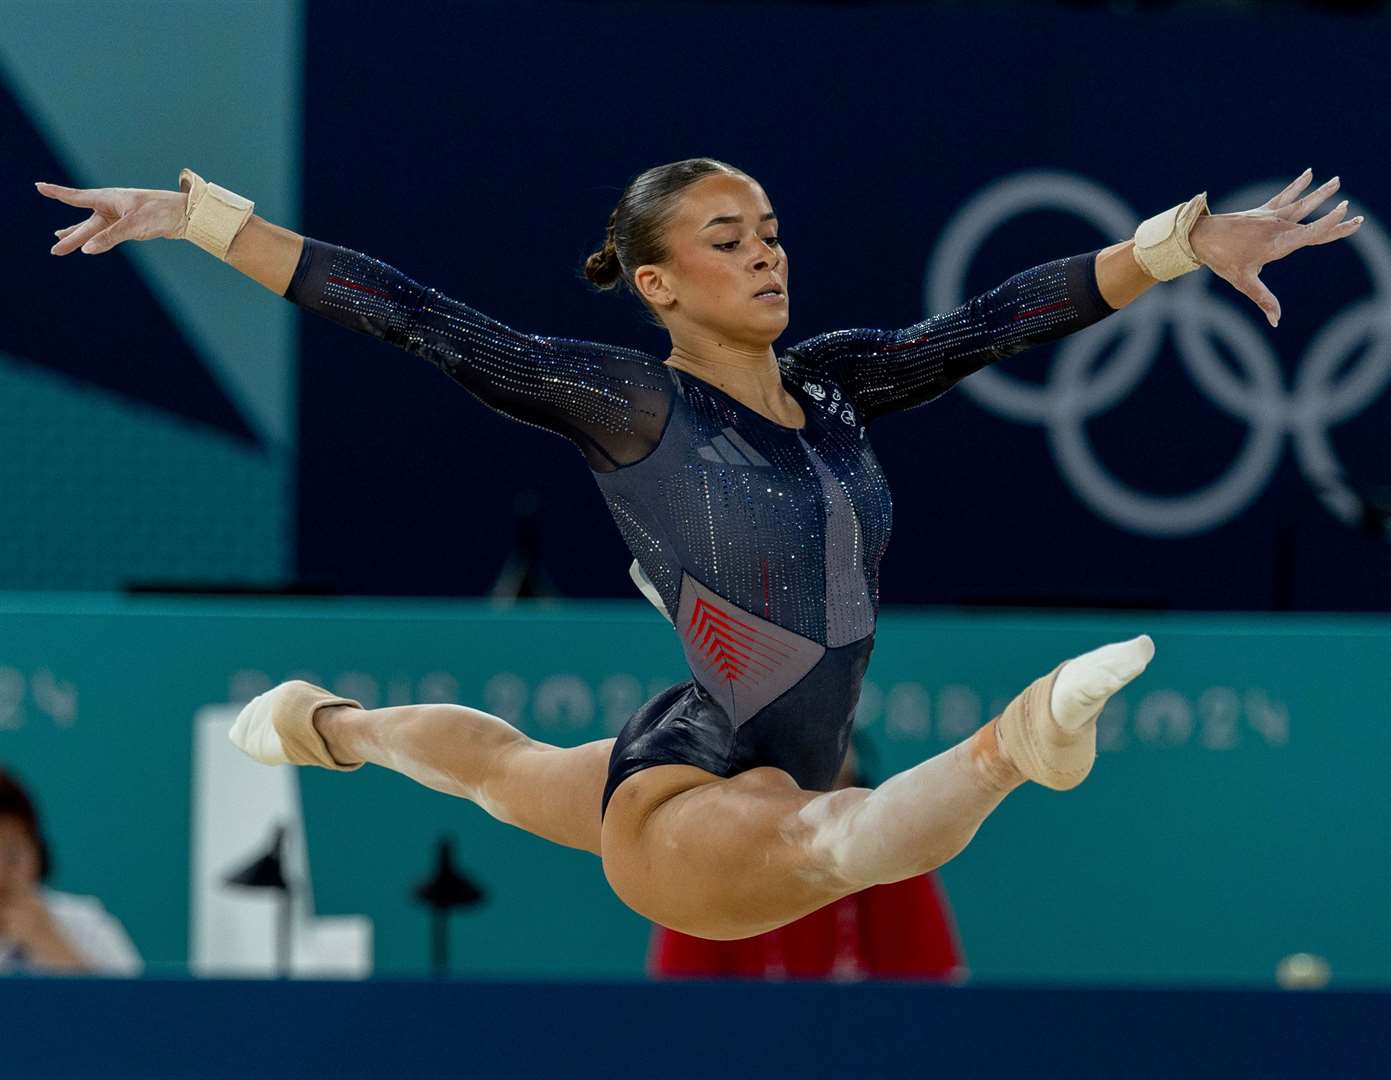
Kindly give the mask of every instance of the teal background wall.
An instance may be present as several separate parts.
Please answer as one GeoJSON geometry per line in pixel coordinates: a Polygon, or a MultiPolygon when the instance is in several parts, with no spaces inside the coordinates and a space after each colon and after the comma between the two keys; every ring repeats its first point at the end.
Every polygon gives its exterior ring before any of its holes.
{"type": "MultiPolygon", "coordinates": [[[[1269,985],[1280,957],[1301,950],[1327,957],[1337,985],[1391,985],[1391,621],[1374,617],[1111,615],[969,615],[892,609],[884,613],[858,719],[877,749],[881,779],[966,736],[1030,680],[1076,652],[1144,630],[1157,641],[1156,661],[1102,716],[1101,757],[1090,779],[1070,794],[1028,786],[1007,799],[964,853],[942,870],[975,980],[1269,985]]],[[[0,594],[0,760],[16,767],[37,792],[57,854],[57,887],[98,895],[123,919],[155,972],[181,967],[187,953],[191,719],[201,704],[246,698],[279,680],[301,676],[374,704],[461,700],[507,717],[535,737],[564,745],[612,735],[642,699],[683,674],[673,630],[640,601],[496,610],[481,602],[162,600],[84,595],[0,594]]],[[[367,913],[375,923],[378,974],[425,974],[429,923],[407,894],[428,869],[434,839],[454,835],[460,862],[490,893],[488,905],[454,921],[458,972],[507,977],[596,977],[640,974],[647,926],[611,896],[594,857],[554,847],[490,820],[480,810],[379,769],[350,774],[301,772],[316,902],[320,913],[367,913]]]]}

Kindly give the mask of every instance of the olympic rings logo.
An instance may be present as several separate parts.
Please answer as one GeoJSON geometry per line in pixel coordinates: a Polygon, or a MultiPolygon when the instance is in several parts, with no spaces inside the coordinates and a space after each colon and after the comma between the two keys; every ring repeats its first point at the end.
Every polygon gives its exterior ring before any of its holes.
{"type": "MultiPolygon", "coordinates": [[[[1269,335],[1258,332],[1252,321],[1207,290],[1208,283],[1228,287],[1211,273],[1191,273],[1163,286],[1083,332],[1064,338],[1045,384],[1027,383],[986,368],[960,383],[959,388],[991,412],[1016,421],[1046,426],[1054,461],[1079,497],[1103,518],[1134,532],[1166,538],[1212,530],[1243,511],[1275,476],[1287,433],[1292,436],[1298,465],[1330,512],[1350,524],[1358,522],[1362,500],[1341,482],[1341,468],[1329,438],[1330,429],[1362,412],[1382,394],[1391,378],[1391,244],[1375,219],[1368,214],[1360,230],[1346,241],[1362,257],[1373,285],[1373,297],[1350,304],[1316,332],[1301,356],[1291,390],[1287,390],[1269,335]],[[1249,433],[1228,470],[1210,484],[1176,497],[1135,491],[1112,476],[1096,456],[1085,432],[1085,421],[1113,407],[1134,389],[1162,351],[1167,330],[1191,379],[1216,406],[1249,425],[1249,433]],[[1221,360],[1213,342],[1220,342],[1244,374],[1237,378],[1221,360]],[[1365,344],[1361,361],[1336,380],[1335,373],[1365,344]],[[1094,363],[1101,352],[1119,339],[1110,359],[1100,366],[1094,363]]],[[[964,280],[973,255],[986,236],[1014,215],[1037,210],[1068,211],[1115,238],[1132,234],[1140,216],[1102,187],[1072,174],[1030,171],[990,185],[964,204],[949,222],[930,259],[925,281],[926,311],[947,311],[965,301],[964,280]]],[[[1213,205],[1215,211],[1242,209],[1264,202],[1280,184],[1250,186],[1213,205]]]]}

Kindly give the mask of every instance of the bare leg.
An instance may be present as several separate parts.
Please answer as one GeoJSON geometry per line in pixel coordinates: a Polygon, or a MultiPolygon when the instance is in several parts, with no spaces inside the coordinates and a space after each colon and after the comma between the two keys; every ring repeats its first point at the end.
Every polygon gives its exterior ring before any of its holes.
{"type": "MultiPolygon", "coordinates": [[[[941,866],[965,848],[989,813],[1026,778],[1000,743],[998,717],[964,741],[871,790],[852,788],[823,793],[802,790],[782,771],[762,767],[725,780],[691,766],[661,766],[645,770],[624,781],[611,800],[603,829],[604,868],[612,887],[631,908],[663,925],[708,938],[740,938],[781,926],[836,899],[875,884],[901,880],[941,866]]],[[[1085,733],[1109,696],[1141,671],[1147,656],[1107,679],[1069,679],[1059,700],[1034,691],[1035,723],[1057,726],[1052,711],[1063,711],[1085,733]],[[1071,696],[1086,693],[1084,709],[1072,709],[1071,696]]],[[[1069,662],[1084,671],[1104,663],[1114,669],[1113,652],[1098,650],[1069,662]]],[[[1017,708],[1026,691],[1005,712],[1017,721],[1017,708]]],[[[1057,735],[1066,743],[1077,732],[1064,730],[1057,735]]]]}
{"type": "Polygon", "coordinates": [[[343,763],[367,761],[403,774],[435,790],[470,799],[495,818],[562,845],[600,853],[600,806],[613,739],[600,740],[567,749],[534,741],[498,717],[463,705],[429,704],[364,710],[348,706],[326,706],[314,712],[313,723],[334,758],[343,763]]]}
{"type": "Polygon", "coordinates": [[[825,793],[800,789],[785,771],[757,768],[725,780],[688,766],[659,766],[636,774],[617,789],[610,803],[603,834],[605,871],[618,896],[641,914],[674,929],[712,939],[741,938],[775,928],[870,885],[900,880],[939,867],[964,849],[989,813],[1025,778],[997,749],[992,723],[950,749],[885,782],[877,789],[847,788],[825,793]]]}

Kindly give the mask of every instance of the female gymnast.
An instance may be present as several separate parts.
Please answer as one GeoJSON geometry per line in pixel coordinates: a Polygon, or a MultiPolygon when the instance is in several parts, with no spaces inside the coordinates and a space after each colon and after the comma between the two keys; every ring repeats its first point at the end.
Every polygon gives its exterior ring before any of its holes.
{"type": "Polygon", "coordinates": [[[1280,306],[1258,277],[1260,267],[1301,247],[1351,236],[1362,219],[1343,220],[1346,201],[1315,223],[1297,224],[1337,188],[1337,177],[1301,198],[1313,175],[1307,171],[1264,205],[1238,214],[1209,215],[1202,194],[1142,223],[1133,239],[1031,268],[954,309],[902,330],[828,331],[776,354],[772,345],[788,324],[789,260],[768,195],[746,172],[700,157],[648,169],[628,184],[584,273],[598,288],[626,287],[672,336],[665,361],[630,349],[518,332],[366,255],[295,234],[253,215],[251,202],[184,169],[177,192],[37,185],[43,195],[93,211],[87,221],[59,230],[53,254],[106,252],[127,239],[187,238],[298,306],[427,359],[497,412],[565,436],[581,450],[635,559],[633,578],[678,632],[692,677],[645,702],[616,738],[563,749],[532,740],[499,718],[467,706],[438,704],[367,709],[302,681],[282,683],[245,706],[232,729],[233,742],[258,761],[354,769],[369,761],[476,803],[492,816],[556,842],[598,854],[613,891],[640,915],[679,931],[714,939],[745,937],[781,926],[852,892],[934,870],[960,852],[1004,796],[1028,779],[1061,791],[1082,782],[1095,760],[1095,720],[1109,696],[1141,672],[1154,653],[1149,637],[1107,645],[1057,666],[966,740],[876,787],[827,791],[843,757],[874,637],[879,564],[890,530],[890,495],[865,433],[878,417],[927,402],[984,365],[1090,326],[1162,281],[1206,265],[1259,305],[1274,327],[1280,306]]]}

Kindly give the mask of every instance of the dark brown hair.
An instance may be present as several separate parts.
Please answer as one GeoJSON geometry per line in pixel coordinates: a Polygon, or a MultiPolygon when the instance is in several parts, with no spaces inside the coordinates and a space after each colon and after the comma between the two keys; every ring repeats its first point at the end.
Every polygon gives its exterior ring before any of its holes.
{"type": "Polygon", "coordinates": [[[623,286],[647,307],[652,321],[662,325],[634,285],[632,274],[638,266],[663,263],[670,254],[665,242],[665,228],[674,214],[680,193],[704,176],[719,173],[748,177],[745,172],[717,159],[699,157],[657,166],[644,171],[629,183],[610,217],[603,245],[585,260],[582,275],[602,291],[623,286]]]}
{"type": "Polygon", "coordinates": [[[38,877],[41,882],[47,880],[51,870],[51,859],[39,825],[37,811],[27,792],[15,776],[0,767],[0,817],[14,817],[27,829],[37,850],[39,863],[38,877]]]}

